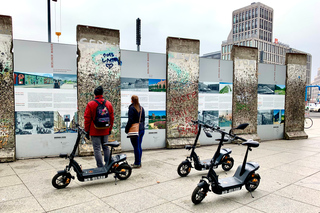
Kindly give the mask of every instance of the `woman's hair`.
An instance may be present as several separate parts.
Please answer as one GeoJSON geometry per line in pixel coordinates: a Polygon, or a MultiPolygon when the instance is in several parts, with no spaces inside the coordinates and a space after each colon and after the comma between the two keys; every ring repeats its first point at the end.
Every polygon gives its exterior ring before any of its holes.
{"type": "Polygon", "coordinates": [[[140,107],[139,100],[138,96],[134,95],[131,97],[131,99],[134,107],[139,113],[140,111],[140,107]]]}

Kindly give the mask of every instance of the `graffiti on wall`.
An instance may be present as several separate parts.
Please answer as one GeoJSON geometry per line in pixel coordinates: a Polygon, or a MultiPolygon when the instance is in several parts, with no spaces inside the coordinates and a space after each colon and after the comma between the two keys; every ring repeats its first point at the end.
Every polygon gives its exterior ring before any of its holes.
{"type": "Polygon", "coordinates": [[[167,138],[188,137],[192,137],[196,135],[197,131],[197,126],[191,124],[191,120],[197,120],[198,104],[198,92],[199,70],[199,56],[196,54],[179,53],[173,52],[168,52],[167,95],[167,138]]]}
{"type": "Polygon", "coordinates": [[[252,133],[256,132],[256,127],[257,121],[256,117],[257,113],[257,90],[258,84],[256,60],[242,59],[235,58],[234,63],[234,84],[233,109],[234,113],[233,122],[233,126],[237,126],[242,122],[247,121],[251,125],[247,128],[249,133],[253,132],[252,133]]]}
{"type": "MultiPolygon", "coordinates": [[[[83,117],[86,106],[89,101],[94,100],[94,96],[93,92],[96,87],[101,85],[104,89],[104,93],[103,95],[105,99],[110,101],[114,109],[114,116],[115,118],[112,133],[109,137],[109,141],[116,140],[120,141],[121,119],[120,82],[120,68],[121,64],[119,43],[109,42],[106,36],[106,40],[103,40],[88,38],[94,36],[94,34],[88,34],[82,33],[78,43],[78,52],[80,56],[78,59],[78,113],[80,126],[84,124],[84,117],[83,117]]],[[[80,152],[92,152],[92,146],[90,144],[84,144],[80,146],[80,152]]],[[[102,30],[108,31],[108,29],[104,29],[102,30]]],[[[115,39],[119,41],[119,37],[115,39]]]]}

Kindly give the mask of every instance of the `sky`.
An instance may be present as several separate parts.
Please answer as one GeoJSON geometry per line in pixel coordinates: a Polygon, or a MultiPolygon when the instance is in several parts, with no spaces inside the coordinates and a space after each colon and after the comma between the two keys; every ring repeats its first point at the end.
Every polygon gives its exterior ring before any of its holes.
{"type": "MultiPolygon", "coordinates": [[[[162,53],[166,53],[166,40],[168,36],[200,40],[200,55],[221,50],[221,44],[229,35],[232,25],[232,11],[250,5],[253,1],[241,0],[218,1],[208,0],[119,0],[114,1],[104,0],[58,0],[57,4],[51,1],[51,20],[52,42],[58,43],[58,39],[54,32],[61,31],[59,43],[76,44],[76,25],[86,25],[120,30],[120,48],[127,50],[136,50],[136,19],[141,18],[141,42],[140,51],[162,53]]],[[[314,78],[320,65],[320,20],[319,16],[320,0],[265,0],[260,2],[274,9],[273,42],[276,37],[280,42],[287,44],[291,47],[312,54],[312,69],[311,82],[314,78]]],[[[12,16],[13,22],[13,38],[17,39],[48,42],[47,0],[0,0],[0,14],[12,16]]]]}

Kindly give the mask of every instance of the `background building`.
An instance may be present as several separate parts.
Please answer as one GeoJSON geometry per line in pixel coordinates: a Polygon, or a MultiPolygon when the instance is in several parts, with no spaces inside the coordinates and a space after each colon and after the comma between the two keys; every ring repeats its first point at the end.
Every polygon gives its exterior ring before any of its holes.
{"type": "Polygon", "coordinates": [[[250,5],[233,11],[232,16],[232,27],[227,40],[222,42],[221,49],[221,60],[230,60],[232,45],[255,47],[259,49],[259,59],[260,63],[264,63],[284,65],[286,53],[303,53],[307,54],[307,85],[311,84],[311,66],[312,58],[311,54],[300,51],[292,48],[288,45],[280,42],[275,38],[273,43],[273,9],[259,2],[255,2],[250,5]]]}
{"type": "Polygon", "coordinates": [[[221,59],[221,51],[215,51],[217,52],[213,52],[205,54],[202,56],[200,57],[202,58],[206,58],[217,59],[221,59]]]}

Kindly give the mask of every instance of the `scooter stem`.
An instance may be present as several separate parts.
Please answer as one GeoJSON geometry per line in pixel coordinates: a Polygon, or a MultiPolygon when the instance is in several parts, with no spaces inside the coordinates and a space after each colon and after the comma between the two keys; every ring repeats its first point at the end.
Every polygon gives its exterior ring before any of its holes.
{"type": "Polygon", "coordinates": [[[203,125],[199,124],[198,125],[198,132],[194,143],[194,147],[195,147],[198,141],[201,130],[201,126],[203,125]]]}
{"type": "Polygon", "coordinates": [[[221,134],[221,138],[219,144],[217,148],[217,152],[216,150],[214,157],[213,158],[213,162],[214,164],[217,158],[218,158],[220,154],[220,150],[222,146],[224,138],[226,133],[222,131],[221,134]]]}
{"type": "Polygon", "coordinates": [[[241,176],[244,174],[245,170],[245,168],[247,160],[248,152],[250,148],[249,147],[248,145],[247,147],[246,154],[245,155],[242,166],[240,173],[240,177],[241,176]]]}

